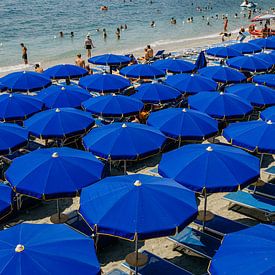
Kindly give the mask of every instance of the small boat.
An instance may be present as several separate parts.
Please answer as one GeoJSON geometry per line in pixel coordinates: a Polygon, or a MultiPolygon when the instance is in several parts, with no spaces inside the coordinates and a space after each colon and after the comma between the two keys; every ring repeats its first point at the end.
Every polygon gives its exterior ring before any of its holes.
{"type": "Polygon", "coordinates": [[[252,2],[246,1],[244,1],[240,6],[240,7],[251,8],[255,8],[257,5],[257,3],[255,3],[251,1],[252,2]]]}

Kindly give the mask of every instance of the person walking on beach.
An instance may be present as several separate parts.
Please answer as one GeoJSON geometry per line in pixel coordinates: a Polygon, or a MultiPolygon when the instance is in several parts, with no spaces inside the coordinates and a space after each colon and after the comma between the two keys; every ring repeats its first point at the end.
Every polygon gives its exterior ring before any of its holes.
{"type": "Polygon", "coordinates": [[[76,65],[81,67],[84,68],[85,68],[85,61],[82,59],[81,54],[77,54],[77,59],[76,57],[75,63],[76,65]]]}
{"type": "Polygon", "coordinates": [[[25,45],[24,44],[24,43],[19,44],[21,45],[22,51],[22,58],[24,62],[25,66],[26,65],[28,64],[27,49],[25,45]]]}
{"type": "Polygon", "coordinates": [[[86,49],[87,53],[87,58],[90,58],[91,56],[91,49],[96,47],[94,45],[92,41],[92,40],[89,35],[87,35],[85,41],[84,40],[84,45],[86,49]]]}
{"type": "Polygon", "coordinates": [[[224,19],[224,32],[227,32],[228,30],[228,19],[226,16],[224,19]]]}

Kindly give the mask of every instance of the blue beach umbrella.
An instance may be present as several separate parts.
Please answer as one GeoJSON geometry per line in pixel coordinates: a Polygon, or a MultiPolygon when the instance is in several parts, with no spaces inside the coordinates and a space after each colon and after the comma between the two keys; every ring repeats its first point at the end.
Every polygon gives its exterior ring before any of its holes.
{"type": "Polygon", "coordinates": [[[254,152],[262,154],[275,154],[275,142],[274,144],[275,136],[275,123],[269,121],[265,121],[260,120],[256,121],[242,122],[229,125],[228,127],[224,129],[223,135],[226,139],[229,142],[233,145],[246,149],[251,152],[254,152]]]}
{"type": "Polygon", "coordinates": [[[96,275],[100,275],[100,265],[97,259],[92,238],[86,236],[71,229],[66,225],[36,224],[31,224],[23,223],[1,231],[0,234],[0,269],[2,274],[26,275],[33,274],[64,274],[73,275],[78,273],[96,275]]]}
{"type": "Polygon", "coordinates": [[[105,234],[117,236],[129,240],[142,240],[164,236],[172,235],[178,232],[194,220],[197,214],[197,205],[194,193],[172,180],[163,178],[139,174],[132,175],[109,177],[93,185],[82,190],[80,201],[80,212],[89,225],[94,228],[97,234],[105,234]]]}
{"type": "Polygon", "coordinates": [[[82,102],[87,100],[91,97],[90,93],[83,89],[78,86],[60,85],[53,85],[43,90],[35,97],[39,99],[44,103],[47,108],[58,108],[69,107],[76,108],[80,107],[82,102]]]}
{"type": "Polygon", "coordinates": [[[179,59],[175,59],[167,58],[169,59],[164,59],[155,61],[152,65],[153,66],[165,72],[178,73],[189,73],[195,70],[195,66],[193,63],[183,60],[179,59]]]}
{"type": "Polygon", "coordinates": [[[9,154],[14,151],[26,145],[28,141],[29,134],[27,130],[21,127],[16,124],[4,123],[0,123],[0,154],[4,155],[5,154],[9,154]]]}
{"type": "Polygon", "coordinates": [[[29,131],[32,135],[40,138],[47,139],[53,138],[56,139],[60,139],[84,133],[90,129],[95,123],[95,122],[90,113],[79,110],[72,108],[57,108],[41,112],[34,115],[25,121],[24,125],[29,131]]]}
{"type": "Polygon", "coordinates": [[[258,179],[260,172],[259,159],[240,149],[225,145],[211,144],[193,144],[189,145],[186,145],[180,148],[164,154],[159,165],[159,173],[164,177],[171,178],[188,188],[196,192],[202,193],[229,192],[236,191],[254,182],[258,179]]]}
{"type": "Polygon", "coordinates": [[[212,91],[217,89],[218,88],[218,84],[216,82],[209,78],[196,74],[178,74],[180,75],[168,76],[165,82],[165,84],[177,89],[178,90],[182,93],[191,94],[195,94],[202,91],[212,91]]]}
{"type": "Polygon", "coordinates": [[[2,219],[8,215],[13,210],[14,198],[14,194],[10,186],[6,185],[7,184],[0,183],[0,219],[2,219]]]}
{"type": "Polygon", "coordinates": [[[127,66],[120,70],[120,74],[129,78],[144,79],[154,79],[158,78],[163,77],[165,76],[165,72],[154,67],[154,66],[146,64],[134,64],[136,65],[127,66]]]}
{"type": "Polygon", "coordinates": [[[201,51],[199,54],[195,63],[195,70],[197,71],[199,69],[203,68],[207,66],[207,61],[205,56],[204,51],[201,51]]]}
{"type": "Polygon", "coordinates": [[[2,92],[7,90],[7,87],[5,86],[1,83],[1,78],[0,80],[0,91],[2,92]]]}
{"type": "Polygon", "coordinates": [[[242,82],[246,80],[246,78],[244,74],[234,69],[228,67],[220,66],[211,66],[198,70],[200,71],[198,71],[200,75],[213,79],[214,81],[228,84],[231,83],[238,83],[242,82]]]}
{"type": "Polygon", "coordinates": [[[40,111],[41,111],[44,105],[43,102],[35,98],[35,97],[22,94],[11,93],[9,94],[4,94],[0,95],[0,120],[4,121],[21,120],[25,119],[31,115],[40,111]]]}
{"type": "Polygon", "coordinates": [[[84,76],[88,74],[88,71],[82,67],[70,64],[59,64],[61,65],[56,65],[45,70],[43,74],[52,79],[70,79],[79,78],[84,76]]]}
{"type": "Polygon", "coordinates": [[[236,50],[243,54],[251,54],[259,52],[263,51],[261,50],[263,49],[259,46],[252,43],[246,42],[242,42],[244,43],[239,43],[229,46],[228,47],[232,49],[236,50]]]}
{"type": "Polygon", "coordinates": [[[232,58],[226,61],[226,62],[228,66],[236,69],[241,70],[252,72],[263,72],[267,71],[273,67],[273,63],[269,63],[262,59],[258,58],[256,57],[258,56],[241,56],[239,57],[232,58]]]}
{"type": "Polygon", "coordinates": [[[265,274],[274,274],[275,270],[275,226],[272,225],[259,224],[250,228],[229,234],[224,237],[221,245],[214,256],[209,267],[209,272],[214,275],[219,274],[229,275],[230,274],[240,275],[265,274]]]}
{"type": "Polygon", "coordinates": [[[215,57],[224,58],[231,58],[239,56],[242,56],[242,53],[229,47],[221,46],[219,47],[214,47],[207,50],[206,51],[207,54],[215,57]]]}
{"type": "Polygon", "coordinates": [[[139,160],[160,152],[166,140],[165,136],[158,130],[149,126],[136,123],[115,123],[95,129],[86,135],[83,139],[84,146],[95,155],[108,160],[139,160]]]}
{"type": "Polygon", "coordinates": [[[90,112],[93,114],[103,117],[125,117],[138,114],[143,108],[144,104],[139,100],[129,97],[121,95],[108,95],[104,96],[100,96],[92,98],[84,102],[82,106],[85,110],[90,112]]]}
{"type": "Polygon", "coordinates": [[[131,84],[129,80],[123,77],[117,75],[107,74],[93,74],[95,75],[90,75],[80,79],[79,83],[79,87],[80,86],[85,89],[93,92],[106,93],[111,93],[120,92],[127,88],[131,86],[131,84]]]}
{"type": "Polygon", "coordinates": [[[52,199],[57,198],[72,197],[78,194],[82,188],[92,184],[101,179],[104,166],[101,162],[94,157],[91,153],[70,148],[62,147],[64,148],[57,148],[39,149],[15,159],[5,173],[5,177],[11,185],[15,192],[40,199],[52,199]]]}
{"type": "Polygon", "coordinates": [[[110,66],[127,64],[131,62],[131,58],[127,56],[112,54],[102,54],[104,55],[100,55],[92,57],[88,59],[88,62],[93,64],[100,65],[110,66]]]}
{"type": "Polygon", "coordinates": [[[146,83],[148,84],[143,84],[136,88],[137,92],[130,97],[133,98],[140,100],[144,103],[151,104],[162,104],[164,103],[176,101],[182,98],[182,94],[177,90],[173,88],[163,84],[157,83],[146,83]]]}
{"type": "Polygon", "coordinates": [[[177,108],[170,108],[151,113],[147,121],[147,124],[154,127],[158,129],[168,137],[181,141],[182,140],[203,140],[214,135],[218,132],[218,124],[216,120],[205,114],[194,110],[177,108]]]}
{"type": "Polygon", "coordinates": [[[260,118],[265,121],[269,121],[269,120],[273,122],[275,122],[275,106],[271,107],[270,107],[260,113],[260,118]]]}
{"type": "Polygon", "coordinates": [[[256,83],[265,85],[270,87],[275,88],[275,74],[260,74],[262,75],[258,75],[254,76],[252,80],[256,83]]]}
{"type": "Polygon", "coordinates": [[[242,118],[250,114],[253,110],[253,108],[248,101],[240,97],[233,94],[220,92],[202,92],[188,98],[188,103],[191,108],[205,113],[215,118],[220,119],[231,119],[242,118]]]}
{"type": "Polygon", "coordinates": [[[225,89],[226,92],[234,94],[250,102],[253,106],[257,107],[262,108],[273,105],[275,105],[275,91],[272,89],[268,87],[262,85],[250,83],[245,83],[247,84],[238,84],[230,86],[225,89]]]}
{"type": "Polygon", "coordinates": [[[256,57],[265,61],[268,63],[273,65],[274,67],[275,63],[275,55],[270,53],[258,53],[260,54],[255,54],[254,57],[256,57]]]}
{"type": "Polygon", "coordinates": [[[263,49],[275,49],[275,40],[272,40],[264,38],[257,38],[259,39],[250,40],[249,43],[255,44],[263,49]]]}
{"type": "Polygon", "coordinates": [[[11,73],[1,78],[1,83],[11,91],[14,92],[31,92],[40,90],[47,87],[51,85],[51,80],[43,74],[39,73],[26,71],[21,71],[23,72],[17,72],[11,73]]]}

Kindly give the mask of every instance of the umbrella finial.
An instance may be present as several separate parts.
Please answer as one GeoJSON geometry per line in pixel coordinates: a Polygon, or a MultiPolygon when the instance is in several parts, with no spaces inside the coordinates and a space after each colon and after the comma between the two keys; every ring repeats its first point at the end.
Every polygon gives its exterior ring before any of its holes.
{"type": "Polygon", "coordinates": [[[26,71],[23,71],[23,74],[26,74],[26,71]]]}
{"type": "Polygon", "coordinates": [[[112,96],[116,96],[116,94],[114,93],[112,93],[112,96]]]}
{"type": "Polygon", "coordinates": [[[65,88],[64,86],[60,88],[62,89],[60,90],[63,90],[64,92],[65,88]]]}
{"type": "Polygon", "coordinates": [[[187,112],[186,108],[184,108],[183,107],[182,112],[187,112]]]}
{"type": "Polygon", "coordinates": [[[57,112],[57,113],[61,111],[59,108],[56,108],[55,112],[57,112]]]}
{"type": "Polygon", "coordinates": [[[15,249],[15,252],[19,253],[24,251],[25,247],[24,249],[24,245],[20,244],[18,244],[15,249]]]}
{"type": "Polygon", "coordinates": [[[214,149],[210,146],[209,146],[205,149],[209,152],[212,152],[213,150],[214,149]]]}
{"type": "Polygon", "coordinates": [[[224,92],[220,92],[220,95],[224,95],[224,92]]]}
{"type": "Polygon", "coordinates": [[[142,185],[141,181],[137,180],[134,182],[134,186],[139,187],[142,185]]]}
{"type": "Polygon", "coordinates": [[[269,119],[267,122],[268,125],[271,125],[272,123],[271,119],[270,121],[269,119]]]}
{"type": "Polygon", "coordinates": [[[259,86],[258,82],[257,84],[256,82],[255,86],[259,86]]]}
{"type": "Polygon", "coordinates": [[[124,122],[122,125],[122,128],[127,128],[127,126],[124,122]]]}
{"type": "Polygon", "coordinates": [[[57,154],[59,153],[55,152],[52,154],[52,158],[56,158],[60,156],[57,154]]]}
{"type": "Polygon", "coordinates": [[[192,72],[191,77],[194,77],[194,74],[192,72]]]}
{"type": "Polygon", "coordinates": [[[9,94],[10,99],[12,96],[12,94],[9,94]]]}

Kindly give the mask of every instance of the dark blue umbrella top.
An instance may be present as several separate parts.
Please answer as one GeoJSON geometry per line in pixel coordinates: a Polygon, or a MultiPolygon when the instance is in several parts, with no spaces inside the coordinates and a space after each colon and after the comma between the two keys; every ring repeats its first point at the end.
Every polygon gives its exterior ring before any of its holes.
{"type": "Polygon", "coordinates": [[[263,74],[259,75],[255,75],[252,80],[256,83],[265,85],[270,87],[275,88],[275,74],[263,74]]]}
{"type": "Polygon", "coordinates": [[[195,69],[197,70],[203,68],[207,66],[207,61],[205,56],[204,51],[201,51],[197,58],[196,62],[195,63],[195,69]]]}
{"type": "Polygon", "coordinates": [[[16,92],[30,92],[40,90],[47,87],[51,85],[51,81],[48,77],[44,75],[39,73],[26,71],[21,71],[23,72],[17,72],[11,73],[1,78],[1,83],[11,91],[16,92]]]}
{"type": "Polygon", "coordinates": [[[259,46],[255,44],[247,42],[242,42],[244,43],[239,43],[229,46],[229,47],[242,53],[243,54],[250,54],[260,52],[262,51],[262,48],[259,46]]]}
{"type": "Polygon", "coordinates": [[[269,120],[273,122],[275,122],[275,106],[272,106],[261,112],[260,117],[261,119],[265,121],[269,121],[269,120]]]}
{"type": "Polygon", "coordinates": [[[223,58],[230,58],[240,56],[242,56],[242,53],[229,47],[221,46],[219,47],[214,47],[207,50],[206,51],[207,54],[213,56],[223,58]]]}
{"type": "Polygon", "coordinates": [[[270,64],[273,64],[274,67],[275,63],[275,55],[271,53],[257,53],[259,54],[255,54],[254,57],[256,57],[265,61],[270,64]]]}
{"type": "Polygon", "coordinates": [[[120,74],[130,78],[143,79],[154,79],[158,78],[163,77],[165,76],[165,72],[154,67],[154,66],[146,64],[134,64],[136,65],[127,66],[120,70],[120,74]]]}
{"type": "Polygon", "coordinates": [[[257,38],[259,39],[250,40],[249,43],[255,44],[263,49],[275,49],[275,40],[272,40],[264,38],[257,38]]]}
{"type": "Polygon", "coordinates": [[[111,65],[118,65],[127,64],[131,62],[131,58],[127,56],[112,54],[104,54],[102,55],[95,56],[93,57],[88,59],[88,63],[89,62],[93,64],[110,66],[111,65]]]}
{"type": "Polygon", "coordinates": [[[196,66],[192,63],[184,60],[179,59],[175,59],[167,58],[169,59],[164,59],[155,61],[152,65],[153,66],[165,72],[180,73],[188,73],[194,71],[195,67],[196,66]]]}

